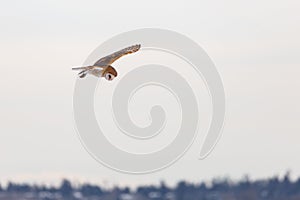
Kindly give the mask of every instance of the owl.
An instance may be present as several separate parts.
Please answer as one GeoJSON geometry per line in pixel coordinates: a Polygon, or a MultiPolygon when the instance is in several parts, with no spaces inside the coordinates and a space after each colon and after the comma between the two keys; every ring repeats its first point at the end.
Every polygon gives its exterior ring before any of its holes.
{"type": "Polygon", "coordinates": [[[108,81],[112,81],[118,74],[114,67],[111,66],[112,63],[123,56],[129,54],[136,52],[140,49],[141,45],[137,44],[123,49],[109,55],[98,60],[95,64],[91,66],[79,67],[72,68],[72,70],[81,70],[78,74],[79,78],[83,78],[88,74],[90,74],[100,78],[103,77],[108,81]]]}

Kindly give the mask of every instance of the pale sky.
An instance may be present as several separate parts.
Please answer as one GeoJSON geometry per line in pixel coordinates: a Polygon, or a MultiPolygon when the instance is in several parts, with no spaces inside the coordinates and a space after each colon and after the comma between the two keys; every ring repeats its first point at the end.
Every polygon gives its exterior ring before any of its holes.
{"type": "Polygon", "coordinates": [[[79,181],[86,181],[111,185],[132,185],[148,183],[157,183],[162,179],[172,184],[181,179],[192,181],[209,180],[214,177],[227,176],[237,179],[248,173],[251,178],[262,178],[285,173],[289,168],[294,176],[300,176],[299,142],[300,96],[299,92],[300,84],[300,38],[300,4],[299,0],[273,1],[240,1],[236,0],[212,1],[176,1],[172,0],[158,1],[141,1],[137,0],[119,1],[65,1],[51,0],[40,1],[36,0],[20,1],[1,1],[0,12],[0,50],[1,56],[0,63],[2,75],[0,81],[1,100],[0,111],[0,182],[10,180],[54,184],[64,177],[79,181]],[[214,62],[223,80],[227,99],[226,120],[222,137],[211,155],[202,162],[193,157],[199,149],[194,147],[174,165],[167,169],[150,175],[128,175],[110,170],[96,162],[83,148],[76,134],[73,121],[72,98],[76,75],[70,70],[71,66],[81,65],[92,51],[104,41],[117,34],[135,29],[148,27],[170,29],[186,35],[203,47],[214,62]]]}

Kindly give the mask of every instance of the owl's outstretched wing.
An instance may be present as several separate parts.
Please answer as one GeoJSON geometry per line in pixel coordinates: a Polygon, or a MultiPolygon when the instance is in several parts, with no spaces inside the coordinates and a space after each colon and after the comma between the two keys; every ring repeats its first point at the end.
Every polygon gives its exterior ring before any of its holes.
{"type": "Polygon", "coordinates": [[[101,66],[110,65],[115,61],[121,57],[125,55],[130,54],[136,52],[140,49],[141,45],[140,44],[136,44],[138,45],[135,45],[125,48],[114,53],[102,58],[95,63],[94,66],[101,66]]]}

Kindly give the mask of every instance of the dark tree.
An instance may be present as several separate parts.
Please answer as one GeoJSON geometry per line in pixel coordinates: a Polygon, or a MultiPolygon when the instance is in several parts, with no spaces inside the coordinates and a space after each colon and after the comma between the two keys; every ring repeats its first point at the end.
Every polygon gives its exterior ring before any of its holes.
{"type": "Polygon", "coordinates": [[[130,194],[131,192],[130,188],[128,187],[124,187],[126,188],[121,189],[121,193],[130,194]]]}
{"type": "Polygon", "coordinates": [[[187,185],[185,181],[182,181],[178,183],[176,188],[175,190],[176,196],[178,200],[183,200],[184,198],[187,187],[187,185]]]}
{"type": "Polygon", "coordinates": [[[151,192],[157,192],[157,188],[154,186],[141,186],[137,188],[137,193],[141,194],[142,195],[147,197],[151,192]]]}
{"type": "Polygon", "coordinates": [[[31,191],[31,186],[27,184],[17,184],[9,182],[9,183],[6,190],[9,192],[17,192],[22,193],[31,191]]]}
{"type": "Polygon", "coordinates": [[[73,192],[73,188],[72,187],[71,182],[65,179],[66,180],[63,180],[59,190],[62,195],[62,196],[67,197],[71,197],[73,192]]]}
{"type": "Polygon", "coordinates": [[[101,188],[97,186],[88,184],[86,184],[82,185],[79,189],[80,191],[83,195],[84,196],[99,196],[103,194],[103,192],[101,188]]]}
{"type": "Polygon", "coordinates": [[[166,192],[167,194],[170,190],[166,185],[164,181],[161,181],[159,190],[161,195],[164,197],[166,194],[166,192]]]}
{"type": "MultiPolygon", "coordinates": [[[[79,195],[77,200],[89,199],[119,200],[129,196],[124,194],[128,194],[133,195],[133,199],[146,200],[164,200],[168,199],[183,200],[214,200],[218,199],[227,200],[231,199],[240,200],[296,200],[300,199],[300,177],[296,181],[292,181],[288,172],[282,179],[277,176],[267,179],[252,181],[247,177],[238,182],[233,182],[226,179],[217,179],[213,180],[211,185],[207,185],[203,182],[198,184],[189,183],[184,181],[179,182],[175,188],[169,188],[163,181],[157,186],[150,185],[138,187],[136,191],[132,192],[129,187],[122,188],[116,187],[110,190],[104,190],[100,187],[96,185],[84,184],[78,187],[73,187],[70,181],[64,179],[60,187],[53,187],[38,185],[18,184],[10,182],[6,188],[0,187],[1,192],[0,197],[4,197],[4,199],[23,199],[24,194],[30,191],[29,195],[33,194],[38,197],[39,193],[41,192],[53,194],[51,199],[60,199],[69,200],[75,199],[72,194],[76,191],[81,192],[83,198],[81,199],[79,195]],[[62,193],[62,198],[54,194],[56,193],[62,193]]],[[[42,199],[50,199],[50,197],[46,197],[42,199]]]]}

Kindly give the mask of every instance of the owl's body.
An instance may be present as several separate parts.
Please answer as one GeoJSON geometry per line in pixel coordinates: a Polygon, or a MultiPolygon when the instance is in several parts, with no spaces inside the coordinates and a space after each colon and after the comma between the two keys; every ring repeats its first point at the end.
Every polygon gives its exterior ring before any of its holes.
{"type": "Polygon", "coordinates": [[[93,69],[87,71],[89,72],[86,74],[91,74],[97,77],[102,77],[103,73],[103,69],[98,67],[94,67],[93,69]]]}
{"type": "Polygon", "coordinates": [[[83,67],[71,68],[74,70],[82,70],[78,74],[80,78],[84,78],[87,74],[90,74],[100,78],[101,77],[106,77],[104,78],[110,81],[114,79],[118,74],[116,70],[111,66],[112,63],[121,57],[125,55],[130,54],[136,52],[140,49],[141,45],[134,45],[129,47],[128,47],[109,55],[98,60],[95,64],[91,66],[83,67]]]}

